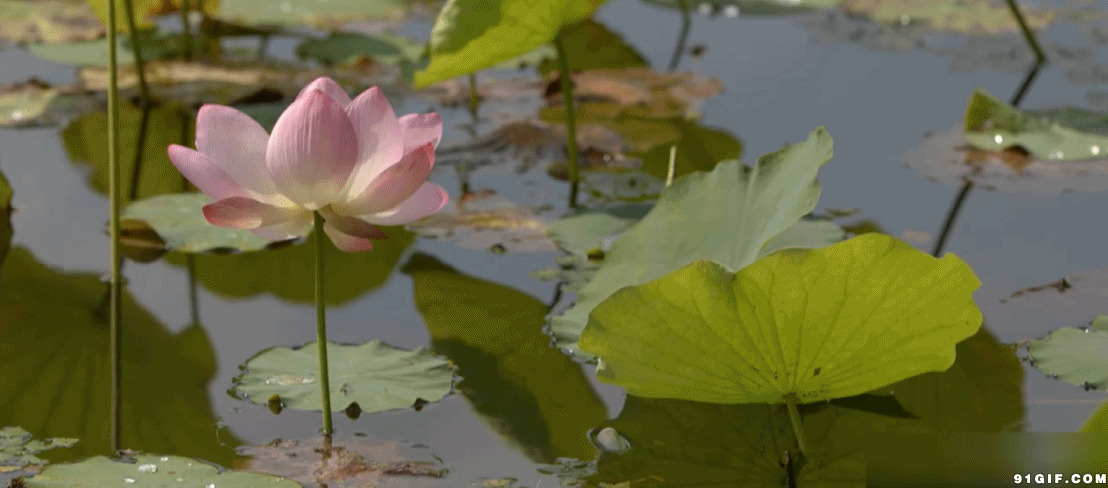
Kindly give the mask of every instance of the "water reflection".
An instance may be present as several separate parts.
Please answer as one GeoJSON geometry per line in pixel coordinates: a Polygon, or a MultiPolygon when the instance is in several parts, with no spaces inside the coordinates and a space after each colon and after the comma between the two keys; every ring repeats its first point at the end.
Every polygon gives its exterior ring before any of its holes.
{"type": "MultiPolygon", "coordinates": [[[[38,262],[28,250],[21,247],[11,250],[0,275],[0,335],[5,339],[0,345],[0,416],[7,423],[21,426],[40,437],[76,437],[81,440],[74,448],[59,452],[51,458],[70,460],[108,452],[108,330],[106,318],[95,313],[105,288],[99,277],[90,273],[61,273],[38,262]]],[[[230,463],[238,439],[226,432],[219,432],[206,387],[217,371],[212,345],[204,329],[195,324],[174,335],[129,296],[124,296],[122,442],[124,448],[197,457],[222,464],[230,463]]]]}
{"type": "Polygon", "coordinates": [[[429,255],[417,253],[405,264],[401,271],[412,276],[416,306],[427,324],[434,349],[455,363],[463,380],[455,386],[483,418],[522,452],[536,462],[552,463],[559,457],[592,458],[596,452],[585,433],[605,421],[606,408],[591,386],[578,364],[549,345],[549,337],[542,333],[548,305],[533,297],[514,289],[463,274],[429,255]]]}

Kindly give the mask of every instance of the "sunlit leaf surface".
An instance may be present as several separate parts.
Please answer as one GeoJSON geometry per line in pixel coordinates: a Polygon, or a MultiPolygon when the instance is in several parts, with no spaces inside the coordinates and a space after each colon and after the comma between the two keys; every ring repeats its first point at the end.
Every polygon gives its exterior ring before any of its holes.
{"type": "Polygon", "coordinates": [[[415,74],[415,86],[424,86],[458,76],[488,68],[526,53],[553,40],[561,28],[589,17],[605,0],[506,0],[499,2],[486,2],[482,0],[449,0],[440,12],[433,28],[430,41],[431,61],[429,66],[415,74]]]}
{"type": "Polygon", "coordinates": [[[981,284],[969,267],[953,254],[936,259],[896,239],[880,234],[865,234],[822,249],[780,250],[734,273],[711,261],[698,261],[660,279],[618,291],[595,308],[579,343],[582,350],[600,357],[599,378],[626,388],[630,394],[655,398],[675,398],[718,403],[782,403],[792,397],[803,403],[858,395],[922,373],[947,370],[955,360],[955,345],[978,330],[983,320],[971,294],[981,284]]]}
{"type": "MultiPolygon", "coordinates": [[[[82,442],[55,455],[67,459],[108,452],[109,367],[107,289],[97,273],[61,273],[39,263],[25,248],[14,248],[7,258],[0,274],[0,341],[0,417],[40,436],[60,436],[78,438],[82,442]]],[[[221,463],[230,462],[237,439],[227,431],[220,432],[209,400],[207,384],[215,373],[215,361],[209,339],[203,328],[194,325],[177,334],[172,334],[126,293],[123,299],[123,363],[122,445],[131,448],[195,456],[221,463]]]]}
{"type": "Polygon", "coordinates": [[[1018,148],[1035,159],[1053,161],[1076,161],[1102,157],[1108,152],[1108,114],[1099,114],[1073,109],[1031,112],[1022,112],[978,88],[970,97],[964,117],[965,139],[967,143],[982,150],[999,152],[1011,148],[1018,148]]]}
{"type": "Polygon", "coordinates": [[[455,363],[462,378],[457,389],[486,420],[534,460],[549,463],[560,457],[589,458],[596,452],[585,433],[606,419],[606,407],[591,387],[579,365],[556,349],[549,346],[549,337],[542,333],[548,306],[533,297],[511,288],[463,274],[427,254],[415,254],[402,269],[413,278],[416,306],[426,322],[431,335],[433,347],[455,363]]]}
{"type": "Polygon", "coordinates": [[[136,486],[158,488],[166,488],[186,486],[233,488],[257,488],[262,487],[285,488],[296,488],[302,486],[294,481],[259,474],[231,471],[222,471],[217,467],[198,460],[174,456],[165,456],[150,454],[140,454],[126,460],[114,460],[100,455],[76,463],[50,465],[37,475],[24,481],[24,485],[29,488],[63,488],[123,486],[136,486]]]}
{"type": "MultiPolygon", "coordinates": [[[[411,351],[395,348],[376,340],[359,345],[329,344],[328,349],[332,411],[343,411],[356,402],[362,412],[375,412],[410,407],[416,404],[438,401],[450,392],[453,376],[449,363],[422,349],[411,351]]],[[[263,351],[246,362],[245,373],[235,379],[235,389],[249,400],[263,405],[273,403],[272,397],[276,396],[281,407],[299,410],[320,410],[322,406],[318,378],[318,345],[314,342],[296,349],[277,347],[263,351]]]]}
{"type": "Polygon", "coordinates": [[[593,280],[581,290],[574,306],[552,320],[552,330],[558,345],[577,353],[577,340],[593,308],[618,289],[656,279],[699,259],[711,259],[731,269],[741,269],[759,257],[785,247],[818,247],[838,241],[843,237],[842,229],[828,222],[800,220],[814,208],[820,194],[816,173],[831,157],[831,137],[819,128],[807,140],[762,157],[754,167],[734,161],[724,162],[708,173],[692,173],[674,181],[662,194],[657,205],[640,221],[629,228],[616,239],[593,280]]]}
{"type": "Polygon", "coordinates": [[[1067,327],[1055,330],[1043,339],[1032,341],[1028,346],[1028,354],[1034,366],[1045,373],[1064,381],[1090,389],[1108,389],[1108,316],[1101,316],[1093,320],[1090,326],[1082,328],[1067,327]]]}

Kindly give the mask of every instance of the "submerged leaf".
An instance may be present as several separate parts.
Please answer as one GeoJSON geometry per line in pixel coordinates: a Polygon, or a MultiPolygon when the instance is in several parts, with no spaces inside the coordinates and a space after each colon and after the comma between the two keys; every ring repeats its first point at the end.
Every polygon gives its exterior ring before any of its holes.
{"type": "Polygon", "coordinates": [[[457,389],[493,427],[511,440],[529,457],[538,462],[552,462],[561,457],[587,458],[596,453],[585,433],[606,419],[605,405],[593,390],[580,366],[558,350],[549,346],[549,338],[542,332],[548,305],[518,290],[463,274],[428,255],[416,253],[402,269],[413,278],[416,307],[427,324],[434,348],[456,363],[461,380],[457,389]]]}
{"type": "Polygon", "coordinates": [[[676,180],[663,191],[657,204],[647,215],[616,238],[595,277],[582,289],[574,306],[552,321],[552,331],[558,345],[578,354],[577,341],[592,309],[618,289],[656,279],[699,259],[711,259],[731,269],[741,269],[759,257],[785,247],[819,247],[841,240],[844,234],[839,227],[827,221],[801,219],[814,209],[820,193],[815,173],[831,158],[831,139],[822,128],[811,134],[806,142],[790,146],[762,157],[753,168],[736,161],[723,162],[708,173],[692,173],[676,180]]]}
{"type": "Polygon", "coordinates": [[[224,228],[210,224],[203,215],[202,208],[212,202],[208,196],[200,193],[159,195],[130,203],[121,213],[121,225],[124,229],[123,239],[127,239],[128,235],[144,228],[150,228],[162,242],[164,250],[168,251],[188,253],[199,253],[217,250],[226,251],[250,251],[262,249],[269,245],[269,241],[258,237],[248,230],[224,228]]]}
{"type": "MultiPolygon", "coordinates": [[[[413,406],[418,402],[435,402],[450,393],[453,377],[450,364],[422,348],[412,351],[395,348],[375,340],[359,345],[345,345],[329,343],[327,348],[330,378],[332,411],[343,411],[356,402],[361,411],[372,413],[413,406]]],[[[298,410],[318,410],[322,408],[318,380],[318,345],[314,342],[296,349],[278,347],[265,350],[248,360],[244,366],[245,373],[234,379],[235,389],[252,402],[265,405],[273,395],[278,397],[282,407],[298,410]]]]}
{"type": "Polygon", "coordinates": [[[955,360],[955,345],[978,330],[983,318],[971,295],[981,283],[963,261],[950,253],[938,260],[894,238],[879,234],[865,234],[822,249],[779,250],[734,273],[711,261],[698,261],[660,279],[618,291],[594,309],[581,339],[580,348],[599,357],[598,378],[625,387],[632,395],[723,403],[782,403],[792,397],[803,403],[858,395],[925,372],[947,370],[955,360]]]}
{"type": "Polygon", "coordinates": [[[1068,327],[1055,330],[1043,339],[1032,341],[1028,346],[1028,354],[1034,366],[1045,373],[1072,384],[1082,386],[1087,390],[1093,389],[1108,390],[1108,316],[1098,316],[1089,327],[1081,328],[1068,327]]]}
{"type": "Polygon", "coordinates": [[[536,48],[553,40],[563,26],[568,26],[589,17],[605,0],[504,0],[500,2],[486,2],[482,0],[448,0],[440,12],[433,28],[430,41],[431,62],[425,69],[415,73],[415,86],[422,87],[451,78],[485,69],[529,52],[536,48]]]}
{"type": "Polygon", "coordinates": [[[114,460],[100,455],[77,463],[49,465],[42,473],[23,481],[23,485],[29,488],[69,488],[89,486],[114,486],[171,487],[184,486],[234,488],[253,488],[261,486],[279,488],[299,488],[299,484],[292,481],[265,475],[232,471],[222,471],[217,467],[198,460],[174,456],[165,456],[150,454],[141,454],[125,460],[114,460]]]}

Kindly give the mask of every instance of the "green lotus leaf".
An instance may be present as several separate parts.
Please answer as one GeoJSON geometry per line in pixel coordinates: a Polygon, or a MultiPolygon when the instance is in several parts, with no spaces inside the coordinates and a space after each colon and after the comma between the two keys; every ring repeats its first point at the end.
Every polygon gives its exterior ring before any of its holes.
{"type": "Polygon", "coordinates": [[[0,466],[13,466],[18,469],[30,465],[41,465],[47,462],[34,455],[44,451],[61,447],[71,447],[77,443],[79,439],[69,438],[51,438],[43,440],[35,440],[30,433],[19,427],[8,426],[0,429],[0,466]]]}
{"type": "Polygon", "coordinates": [[[296,47],[297,56],[315,59],[327,64],[349,64],[367,58],[376,63],[399,65],[406,62],[413,62],[419,58],[425,49],[424,44],[410,39],[384,34],[371,34],[340,32],[332,32],[325,38],[309,38],[296,47]]]}
{"type": "Polygon", "coordinates": [[[174,488],[184,486],[234,488],[272,487],[277,488],[300,488],[300,483],[272,476],[244,472],[222,471],[217,467],[198,460],[183,457],[142,454],[127,460],[114,460],[100,455],[76,463],[50,465],[39,474],[23,481],[23,486],[30,488],[63,488],[123,486],[138,486],[156,488],[174,488]]]}
{"type": "Polygon", "coordinates": [[[557,245],[566,252],[584,257],[597,254],[597,251],[604,252],[610,247],[610,241],[630,226],[643,218],[654,206],[653,202],[636,202],[632,203],[619,203],[592,209],[583,210],[571,215],[557,219],[547,225],[547,232],[557,245]]]}
{"type": "Polygon", "coordinates": [[[220,0],[219,8],[213,13],[214,17],[236,24],[255,26],[310,26],[320,28],[330,28],[357,21],[376,20],[402,20],[410,6],[410,0],[300,0],[289,3],[274,2],[270,0],[220,0]]]}
{"type": "Polygon", "coordinates": [[[1069,327],[1056,330],[1043,339],[1032,341],[1028,346],[1028,354],[1034,366],[1045,373],[1072,384],[1082,386],[1086,389],[1108,389],[1108,316],[1099,316],[1086,328],[1077,328],[1069,327]]]}
{"type": "Polygon", "coordinates": [[[1070,109],[1033,112],[1023,112],[1007,104],[981,89],[976,89],[970,98],[964,115],[965,141],[976,148],[991,151],[1000,151],[1016,147],[1021,148],[1036,160],[1073,161],[1102,158],[1108,153],[1108,114],[1096,114],[1070,109]]]}
{"type": "MultiPolygon", "coordinates": [[[[565,27],[561,34],[567,57],[567,64],[571,72],[593,69],[608,69],[649,66],[647,60],[625,41],[622,36],[613,32],[603,24],[591,19],[587,19],[581,22],[565,27]]],[[[558,71],[558,63],[555,55],[542,60],[538,67],[539,73],[546,74],[558,71]]]]}
{"type": "Polygon", "coordinates": [[[640,284],[663,276],[699,259],[709,259],[734,270],[741,269],[759,257],[785,247],[820,247],[843,239],[843,230],[829,221],[800,219],[814,209],[819,196],[818,169],[831,158],[831,137],[821,128],[813,132],[805,142],[789,146],[760,158],[753,168],[734,160],[723,162],[707,173],[696,172],[677,179],[663,191],[657,204],[647,215],[616,238],[594,278],[581,290],[573,307],[551,321],[556,344],[578,355],[577,340],[593,308],[620,288],[640,284]]]}
{"type": "Polygon", "coordinates": [[[186,253],[197,253],[218,250],[251,251],[265,248],[270,242],[255,235],[248,230],[224,228],[210,224],[203,215],[202,208],[212,202],[208,196],[200,193],[159,195],[130,203],[121,213],[121,224],[124,229],[124,234],[140,228],[148,228],[154,231],[163,242],[165,250],[186,253]]]}
{"type": "Polygon", "coordinates": [[[1108,401],[1096,409],[1084,423],[1080,431],[1085,432],[1108,433],[1108,401]]]}
{"type": "Polygon", "coordinates": [[[879,234],[865,234],[822,249],[793,249],[776,252],[734,273],[713,262],[701,260],[647,284],[621,289],[594,309],[580,342],[582,350],[600,357],[599,379],[625,387],[633,395],[656,398],[677,398],[716,403],[782,403],[793,397],[804,403],[858,395],[925,372],[947,370],[955,360],[955,344],[977,332],[983,320],[971,294],[981,283],[963,261],[950,253],[938,260],[894,238],[879,234]]]}
{"type": "MultiPolygon", "coordinates": [[[[302,303],[314,303],[315,247],[310,241],[260,252],[229,254],[202,254],[193,256],[197,281],[213,293],[236,298],[271,293],[284,299],[302,303]]],[[[344,253],[328,243],[324,247],[324,265],[327,281],[325,302],[332,306],[346,303],[384,284],[392,273],[401,256],[414,240],[415,235],[400,227],[382,227],[389,238],[375,241],[373,250],[360,253],[344,253]]],[[[170,254],[165,260],[178,265],[185,265],[185,256],[170,254]]]]}
{"type": "MultiPolygon", "coordinates": [[[[82,442],[69,449],[52,452],[51,458],[70,460],[110,452],[106,422],[109,417],[109,336],[106,287],[98,273],[61,273],[38,262],[26,248],[12,248],[0,274],[0,344],[0,418],[41,436],[78,438],[82,442]]],[[[209,337],[201,326],[192,325],[174,335],[126,292],[123,297],[122,371],[121,444],[136,449],[202,457],[220,463],[230,463],[239,440],[232,433],[219,428],[211,406],[208,385],[216,371],[216,362],[209,337]]]]}
{"type": "MultiPolygon", "coordinates": [[[[412,351],[395,348],[377,340],[358,345],[329,344],[327,349],[329,365],[332,411],[343,411],[356,402],[362,412],[378,412],[438,401],[451,391],[453,373],[449,363],[422,348],[412,351]]],[[[297,410],[322,410],[318,379],[318,345],[314,342],[295,349],[278,347],[265,350],[248,360],[244,366],[245,372],[234,379],[234,389],[252,402],[264,405],[273,403],[272,397],[277,396],[281,407],[297,410]]]]}
{"type": "Polygon", "coordinates": [[[553,40],[562,28],[588,18],[606,0],[505,0],[498,2],[489,2],[482,0],[448,0],[441,10],[432,29],[430,43],[431,60],[428,66],[415,74],[414,85],[422,87],[451,78],[488,68],[526,53],[553,40]]]}
{"type": "Polygon", "coordinates": [[[709,171],[721,161],[735,159],[741,156],[743,147],[740,141],[727,132],[699,125],[695,122],[683,119],[673,119],[672,123],[679,136],[676,140],[661,143],[638,155],[643,160],[643,170],[664,180],[668,176],[671,146],[677,146],[674,161],[674,177],[679,177],[694,171],[709,171]]]}
{"type": "Polygon", "coordinates": [[[549,346],[549,337],[542,332],[548,307],[536,298],[509,287],[468,276],[425,254],[415,254],[402,269],[412,277],[416,306],[427,324],[434,349],[456,363],[461,380],[457,389],[486,420],[534,461],[550,463],[561,457],[588,458],[596,454],[585,433],[607,419],[607,410],[578,364],[558,350],[549,346]]]}

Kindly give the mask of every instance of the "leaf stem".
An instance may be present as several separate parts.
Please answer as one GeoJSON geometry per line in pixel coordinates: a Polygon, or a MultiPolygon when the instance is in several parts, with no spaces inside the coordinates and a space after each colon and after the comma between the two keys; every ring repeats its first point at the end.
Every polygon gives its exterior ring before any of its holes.
{"type": "Polygon", "coordinates": [[[579,152],[577,146],[573,90],[572,81],[570,75],[567,56],[561,32],[553,40],[557,51],[562,91],[565,106],[567,130],[567,155],[569,159],[569,171],[570,191],[568,204],[571,209],[577,208],[577,198],[579,183],[579,152]]]}
{"type": "Polygon", "coordinates": [[[122,373],[121,369],[122,347],[122,264],[120,242],[120,172],[118,149],[118,87],[116,46],[117,38],[114,31],[116,23],[116,9],[114,0],[108,3],[108,23],[110,31],[108,37],[108,61],[109,67],[108,102],[108,125],[107,129],[109,178],[109,226],[111,270],[109,281],[109,321],[110,387],[111,391],[110,408],[110,449],[117,452],[121,447],[121,423],[122,373]]]}
{"type": "Polygon", "coordinates": [[[1029,26],[1025,18],[1015,0],[1007,0],[1008,7],[1015,18],[1021,30],[1023,35],[1033,50],[1037,58],[1037,62],[1042,62],[1046,60],[1046,56],[1039,43],[1036,36],[1029,26]]]}
{"type": "Polygon", "coordinates": [[[809,452],[808,448],[808,444],[798,410],[795,397],[791,397],[787,399],[786,404],[788,412],[798,444],[800,450],[803,455],[807,456],[809,452]]]}
{"type": "Polygon", "coordinates": [[[333,433],[330,394],[325,317],[324,286],[324,250],[325,240],[323,227],[324,219],[317,210],[314,214],[314,235],[316,251],[315,290],[317,325],[317,337],[319,364],[319,371],[322,407],[323,429],[323,434],[328,437],[333,433]]]}
{"type": "Polygon", "coordinates": [[[475,123],[478,119],[478,113],[480,102],[480,97],[478,93],[476,73],[469,73],[469,108],[471,117],[475,123]]]}
{"type": "Polygon", "coordinates": [[[671,185],[674,178],[675,173],[675,169],[677,146],[673,144],[670,149],[670,154],[668,166],[667,175],[665,182],[665,186],[668,187],[671,185]]]}
{"type": "Polygon", "coordinates": [[[144,70],[144,62],[141,51],[140,41],[137,36],[138,31],[133,4],[133,0],[124,0],[125,13],[128,25],[129,35],[131,41],[132,53],[135,61],[136,73],[139,85],[142,103],[144,107],[148,105],[150,100],[150,94],[144,70]]]}
{"type": "Polygon", "coordinates": [[[180,14],[182,25],[183,43],[184,41],[183,52],[183,58],[187,61],[192,61],[192,55],[193,39],[191,25],[189,20],[191,1],[189,0],[181,0],[180,14]]]}

